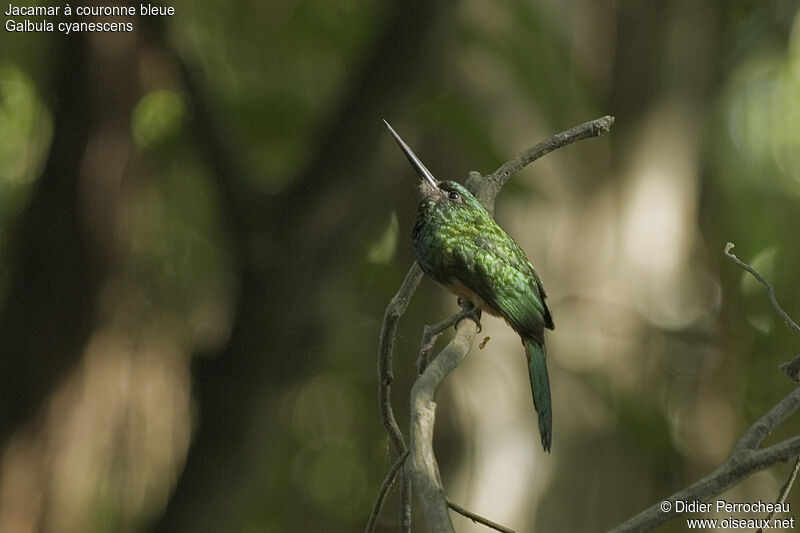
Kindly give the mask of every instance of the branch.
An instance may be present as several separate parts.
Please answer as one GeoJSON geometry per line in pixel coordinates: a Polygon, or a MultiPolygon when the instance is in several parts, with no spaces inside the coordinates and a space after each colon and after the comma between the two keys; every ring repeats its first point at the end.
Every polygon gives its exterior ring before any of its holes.
{"type": "Polygon", "coordinates": [[[379,516],[387,494],[391,487],[394,483],[404,464],[408,454],[408,450],[398,458],[387,473],[383,483],[380,488],[366,527],[365,533],[373,533],[377,524],[377,520],[379,516]]]}
{"type": "Polygon", "coordinates": [[[416,381],[411,390],[411,417],[410,454],[406,464],[406,473],[411,480],[418,495],[429,527],[434,533],[454,531],[449,516],[447,502],[432,445],[436,405],[434,399],[435,392],[448,374],[457,367],[465,357],[474,342],[478,327],[474,321],[459,321],[456,326],[456,333],[451,341],[428,366],[425,371],[416,381]]]}
{"type": "MultiPolygon", "coordinates": [[[[784,503],[788,495],[800,469],[800,457],[798,457],[795,462],[794,466],[787,481],[782,488],[779,494],[779,496],[775,503],[780,504],[784,503]]],[[[771,522],[778,510],[774,510],[767,515],[766,520],[767,522],[771,522]]],[[[759,527],[755,533],[763,533],[763,528],[759,527]]]]}
{"type": "Polygon", "coordinates": [[[800,328],[783,309],[778,303],[775,294],[774,287],[769,281],[764,278],[750,265],[741,261],[737,256],[730,251],[735,247],[733,243],[728,242],[725,247],[724,252],[727,256],[739,266],[751,274],[767,289],[769,297],[774,307],[785,323],[800,336],[800,328]]]}
{"type": "MultiPolygon", "coordinates": [[[[380,408],[381,417],[385,428],[399,456],[399,461],[407,456],[408,450],[401,431],[394,415],[391,403],[391,385],[394,381],[393,366],[393,352],[396,332],[400,317],[404,314],[412,297],[422,278],[423,274],[418,264],[414,262],[400,287],[386,308],[379,341],[378,372],[380,408]]],[[[411,532],[411,482],[404,473],[401,477],[401,501],[400,532],[411,532]]],[[[369,533],[370,523],[374,529],[382,504],[382,498],[380,491],[367,527],[369,533]]]]}
{"type": "Polygon", "coordinates": [[[416,261],[409,270],[399,289],[386,308],[379,341],[378,373],[379,387],[380,411],[383,423],[398,454],[402,455],[407,449],[402,433],[396,421],[391,404],[390,387],[394,380],[392,364],[393,360],[393,352],[396,332],[400,317],[404,314],[412,297],[422,278],[423,273],[416,261]]]}
{"type": "Polygon", "coordinates": [[[601,136],[609,131],[615,120],[613,116],[607,115],[597,119],[583,123],[560,133],[524,151],[494,171],[491,175],[481,178],[478,183],[474,183],[479,176],[472,176],[467,182],[468,187],[490,213],[494,214],[494,207],[495,199],[500,190],[511,177],[528,165],[547,154],[557,149],[587,138],[601,136]]]}
{"type": "MultiPolygon", "coordinates": [[[[475,318],[479,320],[480,316],[480,311],[475,308],[471,303],[464,301],[462,311],[455,313],[436,324],[432,325],[424,325],[423,334],[420,346],[420,351],[417,362],[417,374],[422,376],[430,360],[430,352],[439,336],[452,326],[454,326],[461,320],[465,318],[475,318]]],[[[462,305],[462,301],[459,297],[459,304],[462,305]]]]}
{"type": "Polygon", "coordinates": [[[479,523],[502,533],[516,533],[515,530],[511,529],[487,519],[464,508],[455,503],[448,498],[447,501],[447,505],[454,511],[468,518],[474,522],[479,523]]]}
{"type": "MultiPolygon", "coordinates": [[[[650,507],[611,531],[616,532],[629,532],[647,531],[681,513],[676,512],[674,502],[679,501],[704,501],[712,496],[717,495],[754,473],[780,462],[788,461],[800,457],[800,434],[763,449],[758,449],[764,438],[800,407],[800,387],[796,387],[776,405],[748,428],[735,445],[726,461],[712,473],[685,489],[650,507]]],[[[739,260],[730,250],[735,246],[728,242],[723,252],[739,266],[754,276],[768,290],[769,296],[777,312],[788,326],[800,335],[800,328],[779,305],[775,296],[773,285],[762,276],[750,265],[739,260]]],[[[799,458],[782,492],[782,499],[792,484],[800,463],[799,458]]]]}

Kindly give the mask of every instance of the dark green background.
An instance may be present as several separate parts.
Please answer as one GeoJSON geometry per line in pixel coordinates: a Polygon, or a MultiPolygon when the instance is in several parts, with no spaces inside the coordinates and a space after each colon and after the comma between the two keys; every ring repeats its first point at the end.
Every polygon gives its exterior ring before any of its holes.
{"type": "MultiPolygon", "coordinates": [[[[795,1],[729,0],[619,1],[341,1],[197,2],[175,0],[173,17],[132,17],[134,33],[0,33],[0,529],[4,531],[362,531],[382,477],[394,460],[377,412],[376,349],[383,310],[412,262],[409,234],[416,205],[416,178],[380,122],[387,118],[439,178],[464,180],[471,169],[487,174],[524,148],[570,126],[610,113],[617,117],[611,135],[578,143],[546,157],[513,178],[498,199],[497,218],[525,249],[546,283],[557,327],[548,337],[554,416],[553,454],[540,452],[520,343],[502,322],[485,318],[486,348],[474,351],[440,391],[436,448],[450,497],[469,508],[522,531],[603,531],[709,472],[724,459],[740,433],[794,386],[776,367],[796,354],[799,341],[777,318],[761,288],[721,254],[726,241],[770,279],[789,314],[800,318],[800,215],[800,18],[795,1]]],[[[399,329],[394,404],[403,429],[421,329],[457,309],[452,297],[425,280],[399,329]]],[[[732,501],[772,501],[790,469],[782,464],[752,478],[725,496],[732,501]]],[[[397,530],[397,494],[391,493],[378,530],[397,530]]],[[[796,414],[770,440],[798,433],[796,414]]],[[[678,518],[661,529],[681,532],[686,524],[678,518]]],[[[480,530],[456,516],[458,531],[480,530]]],[[[415,530],[426,530],[415,506],[415,530]]]]}

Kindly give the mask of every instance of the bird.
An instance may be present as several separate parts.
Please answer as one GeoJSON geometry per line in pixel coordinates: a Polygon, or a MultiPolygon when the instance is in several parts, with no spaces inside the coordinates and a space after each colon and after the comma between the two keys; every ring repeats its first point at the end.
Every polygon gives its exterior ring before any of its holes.
{"type": "Polygon", "coordinates": [[[550,452],[552,441],[552,416],[550,387],[546,361],[544,329],[554,330],[553,316],[547,303],[547,295],[539,275],[521,248],[498,224],[472,193],[456,181],[438,181],[385,119],[385,124],[419,177],[421,196],[412,233],[413,247],[417,262],[425,274],[460,298],[468,300],[479,310],[502,318],[520,337],[525,350],[534,406],[538,416],[538,424],[543,450],[550,452]]]}

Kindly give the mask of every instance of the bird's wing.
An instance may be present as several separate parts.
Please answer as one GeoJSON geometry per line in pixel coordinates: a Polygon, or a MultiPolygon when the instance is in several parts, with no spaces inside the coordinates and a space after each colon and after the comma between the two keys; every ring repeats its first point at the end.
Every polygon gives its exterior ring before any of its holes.
{"type": "Polygon", "coordinates": [[[505,318],[508,323],[520,334],[543,342],[543,327],[553,328],[551,313],[545,301],[546,295],[538,276],[518,245],[498,228],[499,233],[478,235],[474,239],[475,246],[470,248],[470,252],[457,257],[457,261],[463,263],[457,270],[463,273],[462,283],[473,291],[505,318]]]}

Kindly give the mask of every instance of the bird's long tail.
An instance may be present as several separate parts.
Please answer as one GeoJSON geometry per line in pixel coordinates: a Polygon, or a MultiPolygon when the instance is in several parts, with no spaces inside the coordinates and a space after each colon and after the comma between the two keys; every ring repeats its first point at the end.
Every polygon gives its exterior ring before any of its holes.
{"type": "Polygon", "coordinates": [[[546,364],[546,353],[545,346],[532,339],[526,339],[525,344],[529,370],[529,374],[535,408],[538,414],[538,423],[543,447],[545,451],[550,451],[552,435],[552,423],[551,400],[549,380],[546,364]]]}

